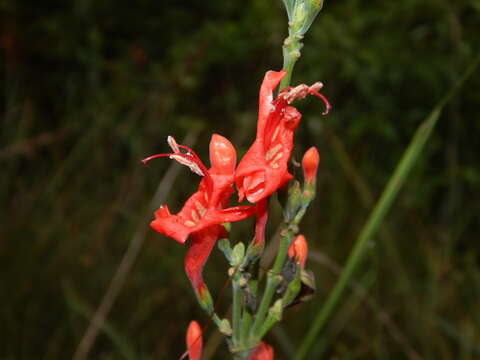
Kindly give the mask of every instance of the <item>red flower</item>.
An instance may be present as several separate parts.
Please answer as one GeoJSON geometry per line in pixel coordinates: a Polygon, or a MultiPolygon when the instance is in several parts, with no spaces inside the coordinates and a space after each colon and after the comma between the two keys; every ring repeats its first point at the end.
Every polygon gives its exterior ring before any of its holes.
{"type": "MultiPolygon", "coordinates": [[[[190,246],[185,256],[184,263],[186,273],[201,303],[210,302],[207,288],[202,275],[204,266],[210,254],[212,249],[216,242],[225,231],[224,227],[221,225],[214,225],[198,231],[192,234],[190,246]]],[[[210,308],[210,304],[206,306],[210,308]]]]}
{"type": "Polygon", "coordinates": [[[303,98],[309,94],[315,95],[321,98],[326,104],[325,115],[330,110],[330,104],[318,91],[323,85],[318,82],[309,87],[303,84],[295,87],[282,89],[274,100],[272,93],[286,73],[283,69],[281,72],[268,71],[265,76],[259,93],[259,109],[256,139],[241,161],[235,173],[235,181],[239,194],[240,202],[245,196],[249,202],[255,203],[269,196],[293,176],[288,171],[287,164],[292,150],[294,131],[298,125],[301,115],[296,109],[288,104],[299,98],[303,98]]]}
{"type": "Polygon", "coordinates": [[[228,202],[229,197],[233,192],[234,172],[236,160],[236,152],[232,144],[225,137],[215,134],[211,137],[210,148],[211,169],[207,169],[195,153],[190,148],[177,144],[173,138],[169,137],[168,141],[174,153],[154,155],[143,160],[144,163],[155,158],[167,156],[187,166],[194,172],[203,177],[196,192],[187,200],[178,214],[171,214],[167,205],[162,205],[155,213],[155,219],[150,223],[153,229],[184,244],[189,235],[215,225],[241,220],[254,214],[255,208],[247,206],[240,206],[225,208],[228,202]]]}
{"type": "Polygon", "coordinates": [[[188,327],[186,337],[187,350],[188,354],[190,360],[200,360],[203,346],[202,331],[197,321],[191,321],[188,327]]]}
{"type": "Polygon", "coordinates": [[[273,348],[269,345],[262,341],[253,349],[248,358],[248,360],[273,360],[274,358],[274,352],[273,348]]]}
{"type": "Polygon", "coordinates": [[[168,141],[174,153],[155,155],[143,160],[144,163],[154,158],[167,156],[187,166],[194,172],[203,177],[196,192],[188,199],[179,213],[175,215],[171,213],[166,205],[162,205],[155,213],[155,219],[150,223],[153,229],[183,244],[191,233],[191,243],[185,258],[185,270],[199,300],[207,311],[213,311],[213,306],[210,295],[202,276],[203,268],[216,241],[226,232],[221,224],[241,220],[256,213],[256,208],[249,206],[239,206],[226,208],[230,196],[233,192],[234,172],[236,161],[236,153],[232,144],[224,137],[214,134],[211,139],[210,146],[210,156],[211,168],[207,169],[195,153],[187,147],[177,144],[173,138],[169,136],[168,141]]]}

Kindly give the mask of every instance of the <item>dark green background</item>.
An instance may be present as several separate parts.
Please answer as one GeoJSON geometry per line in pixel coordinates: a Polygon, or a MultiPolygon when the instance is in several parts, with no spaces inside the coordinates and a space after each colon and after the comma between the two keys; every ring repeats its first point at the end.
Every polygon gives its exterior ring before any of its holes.
{"type": "MultiPolygon", "coordinates": [[[[282,68],[281,45],[286,35],[286,17],[280,0],[222,1],[0,0],[1,61],[2,72],[0,134],[0,359],[70,359],[131,240],[152,215],[145,210],[170,162],[161,159],[144,168],[139,161],[142,157],[167,150],[166,135],[174,135],[180,142],[186,135],[196,136],[195,150],[206,160],[210,134],[216,132],[230,138],[242,155],[254,137],[258,88],[265,70],[282,68]]],[[[334,109],[328,117],[322,117],[323,103],[312,98],[295,103],[304,116],[296,137],[295,159],[313,144],[321,153],[318,196],[302,226],[311,250],[308,266],[316,273],[318,292],[312,301],[291,310],[267,340],[276,348],[277,359],[288,359],[292,349],[299,345],[312,317],[332,287],[358,233],[367,218],[372,200],[377,198],[418,125],[448,91],[480,49],[480,1],[474,0],[328,1],[305,39],[302,57],[294,70],[293,83],[321,81],[334,109]]],[[[355,277],[361,290],[349,290],[319,340],[313,358],[344,359],[480,359],[480,266],[479,262],[480,200],[479,132],[480,76],[478,70],[444,110],[435,132],[355,277]]],[[[181,265],[185,247],[150,230],[109,316],[109,330],[100,332],[90,359],[178,359],[183,349],[184,331],[190,319],[208,320],[195,302],[181,265]]],[[[166,201],[175,211],[194,189],[199,178],[183,168],[167,193],[166,201]]],[[[225,280],[227,264],[216,249],[206,269],[207,279],[216,299],[225,280]]],[[[233,227],[233,240],[249,239],[251,222],[233,227]]],[[[274,203],[269,234],[279,220],[278,208],[274,203]]],[[[229,358],[222,343],[213,359],[229,358]]],[[[230,302],[228,290],[221,296],[220,311],[230,302]]],[[[214,333],[212,325],[206,332],[206,339],[214,333]]]]}

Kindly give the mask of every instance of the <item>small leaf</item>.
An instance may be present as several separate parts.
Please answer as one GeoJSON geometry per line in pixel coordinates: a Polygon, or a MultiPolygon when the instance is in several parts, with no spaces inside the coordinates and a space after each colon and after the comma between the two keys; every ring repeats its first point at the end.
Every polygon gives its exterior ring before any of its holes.
{"type": "Polygon", "coordinates": [[[245,247],[243,243],[242,242],[238,242],[233,249],[232,254],[232,259],[231,264],[232,266],[236,266],[240,265],[243,261],[245,254],[245,247]]]}
{"type": "Polygon", "coordinates": [[[225,256],[230,263],[232,262],[232,251],[230,243],[228,239],[226,238],[225,238],[218,241],[218,246],[225,256]]]}

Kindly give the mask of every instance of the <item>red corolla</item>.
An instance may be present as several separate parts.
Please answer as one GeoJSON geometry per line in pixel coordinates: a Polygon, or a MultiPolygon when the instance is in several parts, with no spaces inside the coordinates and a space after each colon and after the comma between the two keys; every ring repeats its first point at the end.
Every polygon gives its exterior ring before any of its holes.
{"type": "Polygon", "coordinates": [[[240,162],[235,173],[235,182],[238,190],[240,202],[245,196],[250,203],[255,203],[269,196],[293,176],[288,171],[287,165],[292,151],[294,131],[298,125],[301,115],[296,108],[288,105],[298,98],[303,98],[309,94],[315,95],[321,98],[326,105],[325,115],[329,111],[330,105],[323,95],[317,92],[323,85],[318,82],[310,86],[302,84],[293,88],[289,87],[281,90],[275,99],[272,93],[285,75],[286,71],[267,71],[261,86],[259,97],[259,109],[256,139],[240,162]]]}
{"type": "Polygon", "coordinates": [[[167,156],[187,166],[194,172],[203,177],[196,192],[187,200],[178,214],[171,214],[167,205],[162,205],[155,213],[155,219],[150,223],[153,229],[184,244],[189,235],[214,225],[242,220],[254,214],[255,208],[247,206],[238,206],[227,208],[229,198],[233,191],[234,174],[236,161],[236,152],[230,141],[220,135],[214,134],[211,139],[210,146],[210,154],[211,168],[207,169],[195,152],[186,146],[178,145],[171,136],[168,141],[174,153],[154,155],[143,160],[144,163],[155,158],[167,156]]]}

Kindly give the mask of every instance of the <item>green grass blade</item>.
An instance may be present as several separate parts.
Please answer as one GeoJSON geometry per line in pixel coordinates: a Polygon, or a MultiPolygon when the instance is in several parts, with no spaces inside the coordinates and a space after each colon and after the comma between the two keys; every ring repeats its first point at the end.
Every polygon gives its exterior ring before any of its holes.
{"type": "MultiPolygon", "coordinates": [[[[106,321],[101,325],[101,330],[108,336],[116,348],[119,354],[126,360],[137,360],[138,358],[132,347],[124,336],[120,334],[110,322],[106,321]]],[[[94,311],[84,302],[78,297],[73,288],[68,282],[62,283],[67,305],[72,311],[82,316],[87,320],[91,319],[94,311]]]]}
{"type": "Polygon", "coordinates": [[[443,108],[464,83],[476,69],[480,62],[480,56],[475,59],[462,76],[439,103],[435,107],[423,122],[417,129],[412,140],[403,155],[392,176],[389,180],[380,198],[371,212],[367,221],[360,233],[346,263],[337,283],[329,295],[326,301],[317,313],[309,330],[303,342],[297,352],[295,360],[303,360],[308,354],[317,336],[326,323],[340,299],[346,287],[351,280],[355,270],[362,259],[369,242],[375,234],[405,181],[407,177],[429,138],[437,122],[443,108]]]}

